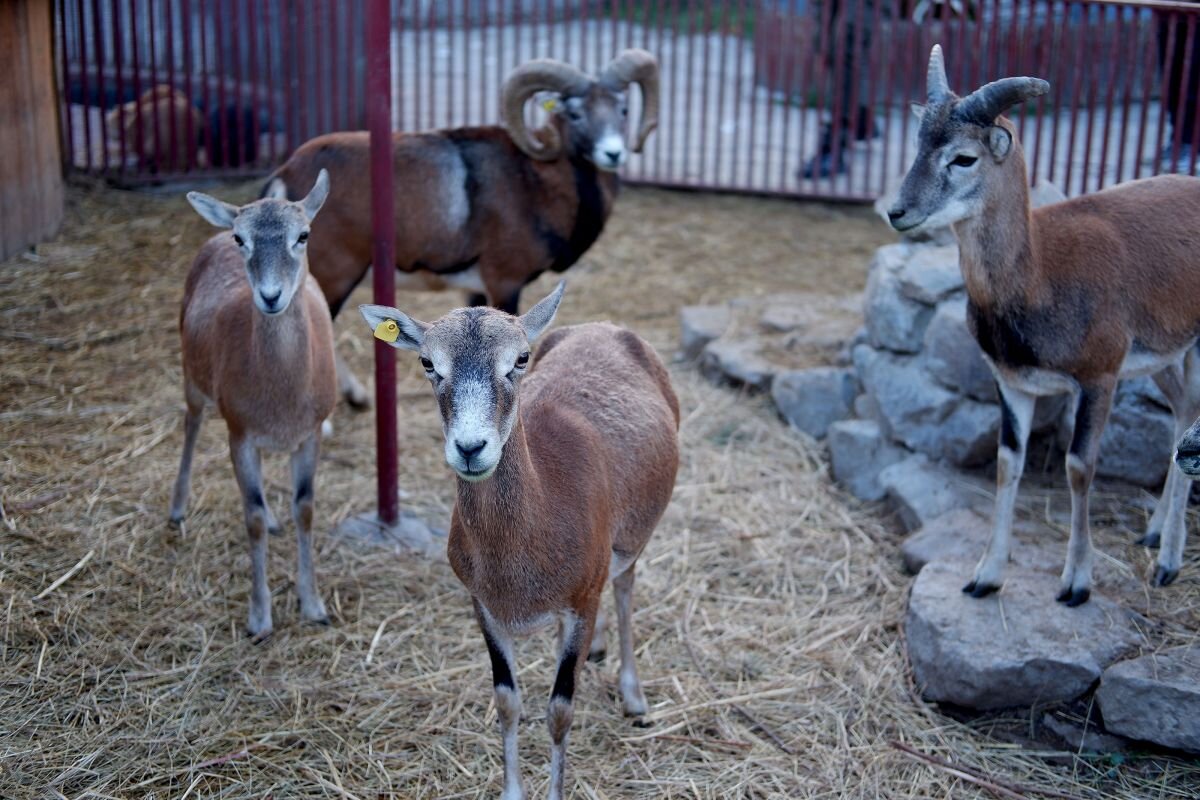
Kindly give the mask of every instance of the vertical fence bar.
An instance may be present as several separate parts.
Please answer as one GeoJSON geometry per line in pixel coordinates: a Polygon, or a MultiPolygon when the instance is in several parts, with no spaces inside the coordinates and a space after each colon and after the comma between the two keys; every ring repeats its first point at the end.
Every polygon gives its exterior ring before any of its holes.
{"type": "MultiPolygon", "coordinates": [[[[367,111],[370,140],[372,222],[373,238],[373,290],[375,304],[393,305],[395,301],[394,250],[394,207],[391,132],[391,77],[390,54],[391,11],[389,0],[366,0],[367,78],[367,111]]],[[[399,518],[396,394],[396,368],[394,351],[389,345],[374,338],[378,514],[384,525],[395,525],[399,518]]]]}
{"type": "Polygon", "coordinates": [[[183,172],[181,165],[185,158],[179,153],[180,135],[180,125],[179,114],[175,113],[176,77],[176,46],[175,42],[176,34],[174,8],[175,0],[165,0],[166,4],[165,16],[166,58],[167,67],[166,84],[169,88],[169,94],[170,100],[167,107],[171,109],[168,121],[169,135],[171,139],[169,150],[170,172],[183,172]]]}
{"type": "MultiPolygon", "coordinates": [[[[781,45],[781,60],[775,72],[782,84],[783,103],[781,140],[782,144],[782,151],[780,159],[778,184],[781,190],[785,189],[789,183],[790,154],[793,149],[791,145],[790,129],[793,112],[793,101],[795,81],[795,66],[797,55],[795,46],[797,15],[794,11],[794,6],[789,2],[784,11],[778,13],[786,15],[786,19],[778,20],[778,27],[781,45]]],[[[739,7],[740,26],[739,69],[744,56],[745,24],[745,5],[743,0],[739,7]]],[[[762,21],[756,12],[755,27],[755,37],[760,35],[762,21]]],[[[734,148],[736,153],[737,149],[736,142],[734,148]]]]}
{"type": "Polygon", "coordinates": [[[100,131],[101,151],[100,158],[101,168],[107,172],[109,166],[108,135],[106,106],[107,100],[105,89],[104,66],[104,27],[102,23],[101,14],[100,0],[92,0],[92,7],[93,27],[92,34],[94,38],[93,54],[95,59],[98,106],[101,110],[100,117],[100,131]]]}
{"type": "Polygon", "coordinates": [[[1178,171],[1183,130],[1185,126],[1183,117],[1186,112],[1187,100],[1197,91],[1197,87],[1192,86],[1190,81],[1193,57],[1193,49],[1195,42],[1195,16],[1187,16],[1187,31],[1185,36],[1184,55],[1172,130],[1171,163],[1173,171],[1178,171]]]}
{"type": "Polygon", "coordinates": [[[63,125],[65,143],[63,155],[64,166],[73,171],[76,167],[76,153],[74,124],[72,118],[70,56],[68,45],[68,20],[69,6],[66,0],[60,0],[57,4],[59,13],[58,18],[59,26],[59,48],[61,75],[61,117],[63,125]]]}
{"type": "Polygon", "coordinates": [[[125,129],[125,109],[124,74],[122,39],[122,27],[120,23],[119,0],[111,0],[110,7],[110,12],[113,22],[113,59],[116,88],[117,133],[119,145],[119,172],[123,173],[127,170],[128,156],[125,129]]]}
{"type": "Polygon", "coordinates": [[[1173,65],[1176,38],[1178,33],[1178,16],[1173,12],[1168,15],[1168,31],[1166,39],[1165,54],[1162,73],[1163,79],[1160,86],[1160,108],[1159,121],[1155,148],[1153,156],[1154,164],[1152,174],[1158,174],[1162,168],[1161,157],[1164,149],[1166,128],[1169,120],[1168,115],[1169,101],[1167,97],[1169,82],[1169,75],[1173,65]]]}
{"type": "MultiPolygon", "coordinates": [[[[1094,124],[1096,116],[1096,104],[1095,89],[1097,81],[1093,62],[1089,61],[1088,65],[1090,74],[1087,81],[1086,110],[1087,120],[1085,132],[1083,160],[1081,168],[1080,194],[1085,193],[1087,189],[1092,147],[1094,124]]],[[[1091,28],[1090,20],[1092,13],[1101,10],[1094,6],[1090,6],[1085,9],[1085,24],[1080,26],[1080,37],[1087,45],[1086,38],[1091,28]]]]}
{"type": "MultiPolygon", "coordinates": [[[[1133,176],[1135,180],[1140,177],[1148,123],[1152,83],[1152,77],[1155,72],[1154,59],[1155,46],[1153,42],[1148,42],[1143,67],[1143,78],[1141,106],[1137,144],[1137,148],[1133,162],[1133,176]]],[[[1157,36],[1157,31],[1153,31],[1151,36],[1157,36]]]]}
{"type": "Polygon", "coordinates": [[[89,88],[87,50],[88,28],[85,13],[84,0],[77,0],[76,9],[79,22],[78,33],[79,71],[82,96],[81,108],[83,109],[82,121],[84,130],[85,163],[87,172],[93,171],[93,158],[91,112],[92,105],[89,88]]]}
{"type": "Polygon", "coordinates": [[[161,119],[160,108],[163,104],[157,100],[159,80],[159,60],[158,35],[155,11],[158,2],[149,2],[146,6],[148,14],[148,31],[150,92],[155,99],[150,104],[152,116],[153,144],[152,158],[150,159],[152,170],[160,170],[163,165],[163,159],[166,149],[163,145],[163,134],[164,126],[161,119]]]}
{"type": "MultiPolygon", "coordinates": [[[[1124,180],[1124,166],[1130,126],[1129,122],[1133,77],[1132,69],[1128,71],[1121,70],[1123,83],[1121,120],[1117,150],[1117,158],[1115,182],[1119,183],[1124,180]]],[[[1136,14],[1133,18],[1133,29],[1135,36],[1138,31],[1136,14]]],[[[1134,57],[1129,59],[1131,65],[1139,63],[1135,50],[1134,57]]],[[[1124,33],[1124,24],[1122,24],[1120,32],[1124,33]]],[[[1119,34],[1118,41],[1124,39],[1119,34]]],[[[1124,13],[1121,19],[1124,23],[1124,13]]]]}
{"type": "MultiPolygon", "coordinates": [[[[1116,99],[1115,94],[1117,77],[1115,69],[1106,82],[1105,116],[1096,190],[1098,191],[1104,187],[1108,161],[1108,151],[1112,126],[1113,111],[1116,99]]],[[[1109,64],[1115,67],[1118,61],[1122,29],[1122,17],[1118,15],[1112,30],[1108,30],[1109,26],[1102,15],[1102,26],[1112,37],[1112,46],[1109,64]]]]}
{"type": "MultiPolygon", "coordinates": [[[[721,184],[722,148],[722,127],[724,116],[725,82],[724,77],[727,63],[727,47],[728,21],[724,1],[718,7],[721,18],[721,23],[715,27],[719,34],[718,75],[722,77],[718,81],[716,102],[715,125],[710,124],[705,120],[706,127],[714,127],[714,159],[712,173],[712,184],[721,184]]],[[[708,84],[708,73],[704,83],[708,84]]]]}
{"type": "Polygon", "coordinates": [[[137,24],[137,9],[133,0],[129,0],[129,15],[131,39],[132,65],[135,104],[134,109],[135,139],[135,171],[140,171],[143,167],[143,155],[145,151],[145,136],[146,126],[142,111],[141,104],[136,102],[142,95],[139,50],[140,52],[137,24]]]}

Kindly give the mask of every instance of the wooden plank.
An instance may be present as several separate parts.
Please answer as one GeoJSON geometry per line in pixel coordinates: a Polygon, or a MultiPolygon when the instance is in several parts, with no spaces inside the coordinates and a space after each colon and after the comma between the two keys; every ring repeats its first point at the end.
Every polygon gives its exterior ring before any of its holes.
{"type": "Polygon", "coordinates": [[[57,91],[54,64],[52,0],[7,0],[0,4],[0,51],[10,54],[9,69],[0,73],[0,108],[14,109],[16,113],[0,115],[0,197],[0,259],[4,259],[56,233],[62,221],[64,200],[58,117],[57,91]]]}

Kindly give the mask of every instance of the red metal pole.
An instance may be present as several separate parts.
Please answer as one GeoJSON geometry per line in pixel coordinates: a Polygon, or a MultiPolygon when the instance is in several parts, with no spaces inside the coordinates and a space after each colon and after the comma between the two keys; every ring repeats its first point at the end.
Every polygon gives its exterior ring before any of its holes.
{"type": "MultiPolygon", "coordinates": [[[[392,26],[390,0],[367,0],[367,112],[370,141],[371,190],[373,238],[373,290],[375,304],[395,305],[394,253],[394,210],[391,120],[390,38],[392,26]]],[[[373,339],[375,351],[375,386],[378,510],[381,521],[387,525],[395,525],[399,519],[396,395],[396,367],[393,349],[381,340],[373,339]]]]}

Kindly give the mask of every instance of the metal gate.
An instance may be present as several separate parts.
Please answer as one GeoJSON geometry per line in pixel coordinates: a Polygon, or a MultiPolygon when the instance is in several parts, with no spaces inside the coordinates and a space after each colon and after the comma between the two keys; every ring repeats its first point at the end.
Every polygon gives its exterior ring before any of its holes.
{"type": "MultiPolygon", "coordinates": [[[[914,123],[907,104],[924,96],[924,67],[931,44],[942,42],[953,86],[961,92],[1006,74],[1032,74],[1051,80],[1051,94],[1015,112],[1034,180],[1047,179],[1073,195],[1166,170],[1196,174],[1200,129],[1200,5],[1162,0],[407,0],[391,2],[390,26],[394,130],[496,123],[502,78],[517,64],[535,57],[557,57],[594,72],[625,46],[645,47],[660,58],[663,92],[660,129],[626,169],[628,180],[656,185],[857,200],[875,198],[896,180],[913,154],[914,123]],[[826,167],[807,160],[825,149],[826,167]]],[[[283,159],[297,144],[323,131],[365,128],[364,0],[61,0],[58,6],[63,133],[70,168],[133,182],[209,174],[260,174],[283,159]]]]}

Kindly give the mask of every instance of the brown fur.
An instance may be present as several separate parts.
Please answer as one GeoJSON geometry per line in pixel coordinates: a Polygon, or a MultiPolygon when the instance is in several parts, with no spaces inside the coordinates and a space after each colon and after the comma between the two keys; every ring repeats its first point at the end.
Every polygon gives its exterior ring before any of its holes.
{"type": "MultiPolygon", "coordinates": [[[[481,127],[422,133],[394,134],[395,266],[403,272],[423,271],[430,289],[447,287],[438,277],[477,263],[489,302],[515,312],[515,298],[523,286],[547,269],[565,269],[583,252],[562,252],[579,225],[596,227],[576,242],[586,250],[611,211],[619,182],[615,174],[598,170],[588,161],[563,157],[553,161],[534,161],[519,150],[502,127],[481,127]],[[444,199],[447,193],[463,192],[470,209],[464,225],[447,223],[444,199]],[[579,192],[580,181],[593,181],[598,189],[599,208],[590,208],[579,192]],[[446,183],[446,163],[457,164],[462,158],[467,164],[466,174],[452,185],[446,183]]],[[[312,270],[335,314],[370,265],[372,240],[369,183],[369,135],[363,131],[328,134],[306,142],[272,177],[282,179],[291,192],[311,185],[321,167],[330,171],[333,192],[323,214],[313,222],[309,253],[312,270]]]]}
{"type": "Polygon", "coordinates": [[[466,587],[497,619],[512,626],[569,607],[585,620],[594,620],[612,554],[633,560],[639,555],[670,500],[678,464],[678,403],[664,367],[648,345],[632,333],[603,322],[556,330],[546,338],[521,389],[519,415],[493,478],[477,485],[460,481],[448,548],[451,565],[466,587]],[[630,360],[630,347],[638,348],[643,358],[630,360]]]}
{"type": "Polygon", "coordinates": [[[205,118],[184,93],[165,84],[159,84],[143,93],[139,98],[112,109],[106,115],[110,145],[119,149],[120,138],[123,132],[126,152],[137,154],[140,165],[166,171],[180,170],[197,163],[198,145],[205,126],[205,118]]]}
{"type": "Polygon", "coordinates": [[[188,274],[180,317],[185,381],[217,406],[234,439],[249,436],[268,449],[291,452],[320,426],[336,405],[336,391],[332,347],[332,323],[317,283],[309,275],[286,311],[271,319],[255,310],[243,261],[231,233],[225,232],[213,236],[199,251],[188,274]]]}

